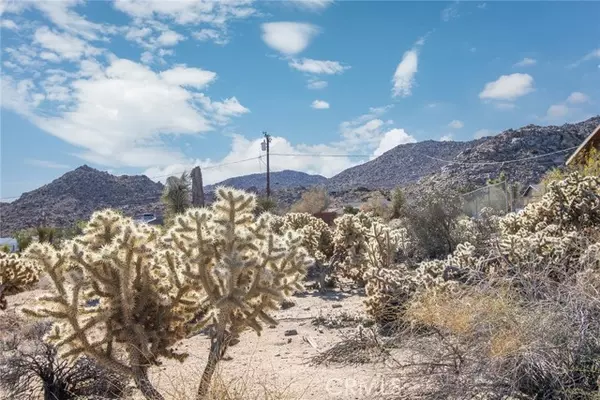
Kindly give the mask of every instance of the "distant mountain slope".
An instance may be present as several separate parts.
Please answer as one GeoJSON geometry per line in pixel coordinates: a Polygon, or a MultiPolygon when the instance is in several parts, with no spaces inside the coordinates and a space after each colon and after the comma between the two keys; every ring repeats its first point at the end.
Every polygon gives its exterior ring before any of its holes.
{"type": "Polygon", "coordinates": [[[444,159],[453,159],[461,152],[471,147],[477,141],[465,142],[441,142],[429,140],[421,142],[400,145],[388,151],[375,159],[360,165],[345,170],[329,179],[327,183],[327,188],[332,191],[337,191],[349,189],[356,187],[365,187],[370,189],[383,188],[391,188],[416,182],[423,177],[439,171],[440,162],[426,156],[444,159]]]}
{"type": "MultiPolygon", "coordinates": [[[[324,184],[328,179],[320,175],[312,175],[302,172],[290,170],[282,170],[284,171],[272,172],[270,175],[270,184],[272,190],[285,189],[296,187],[309,187],[324,184]]],[[[205,191],[211,191],[218,186],[229,186],[244,190],[255,188],[262,190],[266,187],[266,173],[257,173],[242,176],[234,177],[212,185],[205,186],[205,191]]]]}
{"type": "Polygon", "coordinates": [[[458,154],[452,163],[441,162],[439,171],[427,180],[438,182],[447,187],[460,188],[479,187],[485,184],[487,179],[496,177],[503,171],[510,181],[526,185],[538,183],[546,172],[552,168],[562,166],[568,158],[588,135],[600,124],[600,115],[581,122],[556,126],[546,126],[528,125],[518,129],[509,129],[500,134],[479,142],[470,148],[458,154]]]}
{"type": "Polygon", "coordinates": [[[163,189],[163,184],[154,182],[145,176],[115,176],[84,165],[35,190],[25,193],[18,199],[11,203],[2,205],[0,219],[0,235],[11,235],[15,230],[35,226],[44,223],[55,226],[67,226],[81,219],[87,218],[96,210],[108,207],[121,209],[127,214],[133,214],[147,210],[151,211],[160,209],[159,199],[163,189]]]}
{"type": "Polygon", "coordinates": [[[346,170],[328,180],[327,187],[332,191],[342,191],[357,187],[375,188],[390,188],[434,181],[438,184],[458,189],[482,186],[488,178],[497,177],[501,171],[505,172],[510,180],[526,184],[537,183],[546,171],[553,167],[562,166],[573,150],[565,150],[578,146],[600,123],[600,115],[581,122],[556,126],[548,126],[528,125],[518,129],[509,129],[498,135],[465,142],[447,142],[427,141],[410,144],[399,145],[373,160],[346,170]],[[502,161],[522,160],[518,162],[501,163],[502,161]],[[538,156],[555,152],[561,152],[548,156],[538,156]],[[532,158],[526,161],[523,158],[532,158]]]}

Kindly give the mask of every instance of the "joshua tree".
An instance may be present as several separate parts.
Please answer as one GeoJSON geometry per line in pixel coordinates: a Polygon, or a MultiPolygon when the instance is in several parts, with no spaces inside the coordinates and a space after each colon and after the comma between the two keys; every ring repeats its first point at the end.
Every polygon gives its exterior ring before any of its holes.
{"type": "Polygon", "coordinates": [[[250,328],[260,334],[263,322],[277,324],[268,312],[278,308],[280,303],[298,289],[310,260],[301,243],[301,238],[289,229],[278,235],[270,230],[270,213],[254,217],[255,196],[235,189],[218,188],[216,202],[207,208],[193,208],[174,218],[173,225],[163,237],[155,227],[138,224],[110,210],[94,213],[82,236],[76,238],[58,250],[46,244],[33,244],[26,255],[41,266],[54,285],[54,294],[41,299],[37,307],[26,312],[34,316],[54,319],[55,323],[48,339],[68,357],[90,356],[116,371],[130,375],[146,399],[160,400],[164,399],[148,379],[148,368],[159,363],[161,358],[172,358],[183,361],[188,354],[178,353],[172,347],[180,340],[203,329],[211,332],[212,342],[206,366],[198,388],[197,399],[205,399],[216,367],[230,345],[234,344],[242,330],[250,328]],[[77,280],[69,276],[71,269],[79,270],[77,280]],[[123,350],[127,357],[118,357],[118,350],[123,350]]]}
{"type": "Polygon", "coordinates": [[[174,176],[167,178],[162,198],[163,203],[167,206],[167,214],[169,218],[173,218],[175,215],[184,213],[191,205],[191,185],[189,176],[185,171],[179,178],[174,176]]]}

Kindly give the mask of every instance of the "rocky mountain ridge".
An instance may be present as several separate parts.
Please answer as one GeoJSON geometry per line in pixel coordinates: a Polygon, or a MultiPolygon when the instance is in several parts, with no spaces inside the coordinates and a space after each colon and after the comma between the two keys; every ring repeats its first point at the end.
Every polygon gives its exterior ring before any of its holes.
{"type": "MultiPolygon", "coordinates": [[[[600,115],[578,123],[553,126],[528,125],[518,129],[509,129],[497,135],[466,142],[445,142],[427,141],[397,146],[375,159],[348,169],[329,179],[296,171],[272,172],[271,179],[274,196],[281,205],[289,205],[300,198],[301,194],[311,186],[324,184],[338,204],[364,199],[368,192],[377,189],[388,190],[398,186],[405,187],[411,193],[418,193],[420,188],[431,184],[463,191],[484,185],[487,178],[495,178],[503,171],[511,181],[525,185],[539,182],[543,174],[552,167],[561,166],[573,151],[600,123],[600,115]]],[[[162,213],[163,208],[160,199],[164,186],[144,176],[115,176],[84,165],[37,189],[26,193],[11,203],[0,203],[0,236],[7,236],[19,229],[45,224],[62,227],[68,226],[80,219],[87,219],[93,211],[107,207],[120,209],[127,215],[135,215],[144,212],[162,213]]],[[[208,202],[212,197],[211,190],[221,184],[261,193],[264,192],[265,174],[254,174],[242,177],[235,177],[216,184],[204,186],[208,202]]]]}

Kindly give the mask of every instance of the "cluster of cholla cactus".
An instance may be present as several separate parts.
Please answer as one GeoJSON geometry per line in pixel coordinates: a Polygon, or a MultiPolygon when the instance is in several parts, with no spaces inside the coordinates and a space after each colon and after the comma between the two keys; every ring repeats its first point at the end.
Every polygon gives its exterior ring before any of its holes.
{"type": "Polygon", "coordinates": [[[27,257],[43,269],[54,285],[54,294],[40,299],[36,308],[25,311],[37,317],[54,319],[55,323],[47,339],[60,348],[64,357],[75,357],[85,354],[120,372],[130,375],[147,399],[164,399],[148,379],[148,367],[159,364],[162,357],[184,360],[187,354],[176,352],[176,343],[190,334],[203,330],[211,333],[211,346],[207,363],[198,388],[197,399],[206,399],[215,368],[229,346],[235,344],[242,330],[253,329],[260,335],[263,323],[277,324],[268,312],[279,308],[280,303],[301,287],[300,283],[310,259],[301,243],[302,237],[289,229],[275,235],[270,228],[270,214],[254,217],[255,195],[228,188],[218,188],[215,201],[210,208],[192,208],[175,218],[169,230],[163,235],[154,227],[137,223],[110,210],[94,213],[82,236],[74,238],[59,250],[37,243],[27,250],[27,257]]]}
{"type": "Polygon", "coordinates": [[[544,282],[563,282],[580,283],[597,296],[600,290],[600,178],[592,176],[584,177],[574,172],[561,181],[556,181],[550,184],[547,192],[539,202],[532,203],[519,213],[512,213],[500,218],[487,213],[477,220],[465,219],[461,222],[464,241],[446,259],[421,262],[415,269],[399,264],[377,269],[370,265],[367,275],[367,309],[377,320],[385,322],[398,321],[407,302],[418,301],[419,295],[426,291],[451,289],[460,284],[469,284],[485,280],[487,284],[510,285],[521,290],[526,295],[540,296],[544,282]]]}
{"type": "Polygon", "coordinates": [[[319,264],[323,264],[327,263],[333,254],[333,244],[332,231],[325,221],[310,214],[306,213],[289,213],[283,216],[272,216],[271,227],[277,232],[291,230],[296,232],[302,236],[302,244],[312,258],[319,264]]]}
{"type": "Polygon", "coordinates": [[[15,294],[28,289],[39,280],[39,272],[36,266],[27,259],[22,257],[15,253],[10,253],[0,252],[0,310],[5,310],[7,306],[7,302],[5,296],[15,294]]]}

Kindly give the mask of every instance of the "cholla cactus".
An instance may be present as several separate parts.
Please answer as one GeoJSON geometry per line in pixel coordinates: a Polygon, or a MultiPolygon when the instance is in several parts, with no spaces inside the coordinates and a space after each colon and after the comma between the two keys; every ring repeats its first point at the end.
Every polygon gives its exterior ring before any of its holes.
{"type": "Polygon", "coordinates": [[[563,180],[551,182],[548,186],[547,191],[540,201],[528,204],[520,213],[511,213],[501,220],[501,229],[504,234],[514,234],[521,230],[528,232],[535,232],[546,226],[553,224],[559,226],[561,230],[565,231],[582,229],[600,224],[600,177],[594,176],[583,176],[578,173],[572,173],[563,180]]]}
{"type": "Polygon", "coordinates": [[[62,349],[63,355],[75,357],[84,353],[119,371],[131,375],[147,399],[163,399],[149,381],[147,373],[149,366],[159,364],[161,358],[185,359],[187,354],[175,352],[174,346],[180,339],[203,328],[210,328],[213,333],[209,358],[198,389],[198,400],[206,397],[215,367],[231,342],[248,326],[260,334],[262,322],[277,323],[267,312],[278,308],[278,303],[298,289],[309,259],[301,244],[301,237],[289,230],[278,236],[269,230],[270,215],[256,218],[253,213],[255,196],[225,187],[216,191],[217,199],[210,208],[191,209],[176,217],[172,226],[163,237],[156,228],[134,222],[111,211],[95,212],[82,237],[77,237],[59,250],[46,245],[35,244],[27,253],[28,258],[40,265],[53,282],[55,294],[41,299],[37,309],[27,311],[34,316],[53,318],[56,322],[48,339],[62,349]],[[124,350],[127,358],[120,357],[118,350],[124,350]],[[70,277],[70,270],[79,277],[70,277]]]}
{"type": "Polygon", "coordinates": [[[328,225],[321,219],[307,213],[290,213],[280,217],[274,218],[271,225],[276,231],[287,230],[292,230],[298,233],[302,236],[302,244],[308,252],[311,257],[313,257],[318,264],[323,264],[328,262],[333,253],[333,243],[332,232],[328,225]]]}
{"type": "Polygon", "coordinates": [[[5,310],[7,306],[7,302],[5,296],[14,294],[26,290],[38,281],[39,272],[35,266],[25,258],[20,257],[18,254],[0,252],[0,310],[5,310]]]}
{"type": "Polygon", "coordinates": [[[197,300],[189,285],[183,283],[182,274],[177,270],[171,253],[161,250],[158,230],[147,225],[137,224],[111,210],[94,213],[82,236],[66,243],[60,251],[46,244],[34,244],[27,249],[26,256],[40,266],[51,280],[54,286],[54,295],[42,297],[35,309],[23,311],[37,317],[55,319],[55,324],[46,339],[59,348],[63,357],[72,358],[87,354],[110,368],[133,377],[137,385],[148,399],[162,399],[147,377],[148,367],[158,364],[159,357],[185,359],[185,354],[176,353],[171,347],[186,335],[185,323],[193,318],[197,300]],[[76,279],[68,272],[74,266],[80,276],[76,279]],[[128,356],[122,360],[117,353],[123,349],[128,356]]]}
{"type": "Polygon", "coordinates": [[[275,235],[270,229],[271,215],[264,214],[257,218],[253,215],[255,196],[234,189],[220,188],[216,191],[217,199],[210,209],[192,209],[176,219],[165,240],[173,249],[183,267],[182,273],[201,296],[199,306],[201,310],[207,310],[197,327],[212,324],[215,334],[208,361],[198,392],[198,398],[204,398],[217,363],[224,354],[230,340],[235,337],[248,326],[260,334],[262,327],[260,323],[277,324],[266,312],[277,309],[279,303],[301,287],[300,281],[303,277],[310,259],[302,245],[302,237],[291,230],[285,230],[282,236],[275,235]]]}

